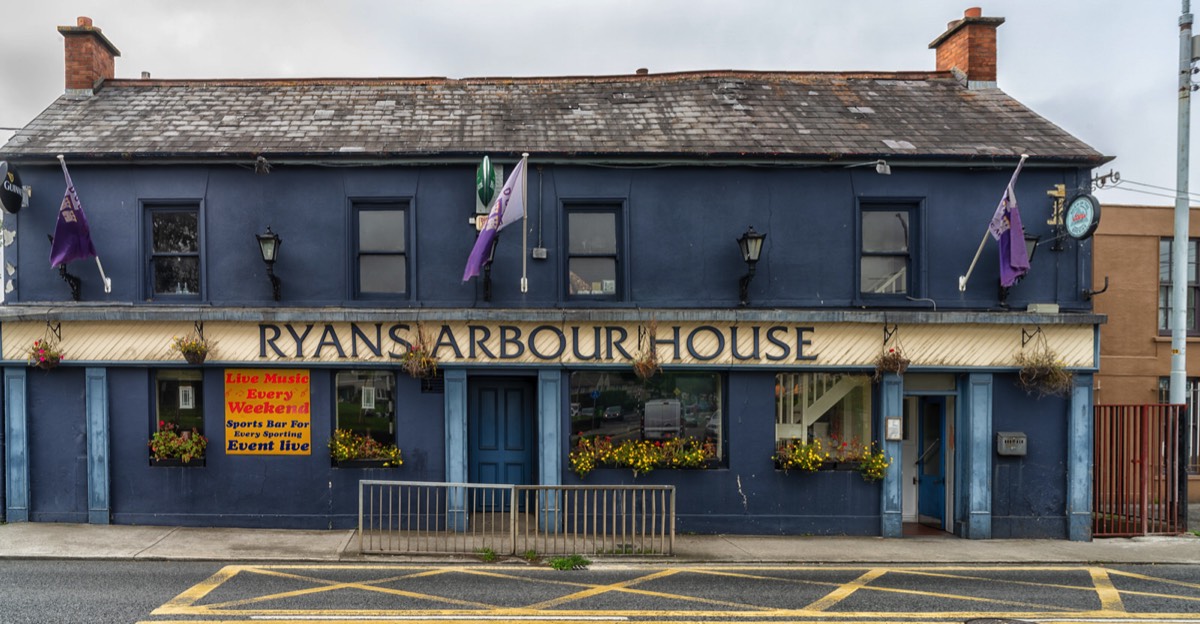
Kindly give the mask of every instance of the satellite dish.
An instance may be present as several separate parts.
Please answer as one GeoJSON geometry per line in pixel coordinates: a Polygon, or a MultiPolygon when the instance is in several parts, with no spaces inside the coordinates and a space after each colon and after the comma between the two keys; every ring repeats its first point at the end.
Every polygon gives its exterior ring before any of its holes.
{"type": "Polygon", "coordinates": [[[10,167],[8,163],[0,160],[0,206],[9,213],[16,214],[21,209],[24,196],[24,189],[15,168],[10,167]]]}

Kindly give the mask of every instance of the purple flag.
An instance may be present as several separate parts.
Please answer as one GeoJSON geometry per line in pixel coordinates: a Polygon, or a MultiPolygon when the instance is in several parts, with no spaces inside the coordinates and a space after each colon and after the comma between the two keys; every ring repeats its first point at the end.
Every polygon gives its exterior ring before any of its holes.
{"type": "Polygon", "coordinates": [[[66,189],[58,214],[50,256],[50,265],[55,267],[77,259],[84,259],[97,256],[90,234],[90,230],[79,199],[64,161],[61,161],[66,183],[66,189]]]}
{"type": "Polygon", "coordinates": [[[1015,194],[1014,187],[1023,162],[1018,166],[1011,179],[988,227],[990,233],[998,242],[1000,258],[1000,282],[1003,287],[1011,287],[1028,271],[1029,266],[1023,228],[1015,194]]]}
{"type": "Polygon", "coordinates": [[[477,239],[468,259],[463,276],[464,282],[479,274],[490,255],[490,251],[499,231],[508,225],[524,217],[525,213],[524,182],[525,160],[524,157],[514,168],[491,207],[486,222],[477,239]]]}

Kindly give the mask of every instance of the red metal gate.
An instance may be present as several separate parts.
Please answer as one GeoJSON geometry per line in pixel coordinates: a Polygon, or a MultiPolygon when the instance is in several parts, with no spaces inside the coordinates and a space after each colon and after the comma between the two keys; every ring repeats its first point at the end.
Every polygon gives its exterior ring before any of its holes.
{"type": "Polygon", "coordinates": [[[1157,534],[1177,534],[1186,531],[1186,465],[1182,460],[1186,455],[1186,438],[1182,434],[1186,405],[1096,405],[1094,416],[1093,537],[1157,534]]]}

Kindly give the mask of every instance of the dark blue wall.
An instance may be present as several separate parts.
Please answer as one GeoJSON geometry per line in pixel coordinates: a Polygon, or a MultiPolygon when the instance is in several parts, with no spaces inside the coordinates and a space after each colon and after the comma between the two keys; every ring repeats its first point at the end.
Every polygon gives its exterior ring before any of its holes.
{"type": "MultiPolygon", "coordinates": [[[[920,265],[914,297],[935,299],[938,309],[994,309],[997,305],[997,252],[990,240],[965,294],[957,292],[958,276],[965,273],[1011,173],[1008,168],[982,171],[895,168],[889,177],[864,169],[669,168],[627,169],[533,165],[529,182],[530,246],[541,240],[549,259],[529,261],[530,293],[520,294],[520,225],[503,231],[493,270],[493,301],[484,303],[477,279],[463,285],[461,275],[476,234],[466,221],[474,208],[472,166],[351,168],[277,167],[267,176],[237,167],[115,167],[72,165],[72,175],[89,218],[95,243],[115,288],[106,296],[90,263],[74,262],[71,270],[83,278],[84,301],[144,302],[140,201],[202,200],[207,301],[217,305],[272,305],[270,287],[252,235],[270,227],[284,239],[275,269],[283,284],[283,306],[362,305],[350,299],[350,201],[357,199],[398,199],[412,201],[411,260],[415,270],[413,296],[388,305],[504,307],[603,306],[596,302],[564,304],[560,208],[564,202],[608,200],[624,204],[631,300],[607,305],[653,307],[737,307],[737,280],[745,271],[734,240],[750,225],[769,234],[751,291],[751,307],[841,308],[863,304],[856,296],[856,201],[890,199],[919,202],[920,265]]],[[[31,206],[18,214],[18,288],[8,301],[63,301],[70,292],[48,267],[49,243],[64,182],[59,169],[27,166],[20,173],[36,189],[31,206]]],[[[1080,293],[1089,284],[1090,248],[1067,239],[1061,253],[1041,244],[1030,275],[1010,293],[1010,305],[1020,309],[1029,301],[1056,301],[1065,309],[1091,309],[1080,293]]],[[[1075,189],[1085,170],[1027,168],[1016,186],[1027,232],[1049,239],[1050,200],[1044,192],[1058,182],[1075,189]]],[[[888,306],[929,308],[929,302],[899,301],[888,306]]]]}
{"type": "Polygon", "coordinates": [[[1069,401],[1059,397],[1030,395],[1016,385],[1016,375],[996,375],[993,393],[993,431],[1024,432],[1027,436],[1027,456],[1001,456],[995,453],[995,438],[991,442],[993,453],[993,476],[992,480],[993,510],[992,537],[997,538],[1065,538],[1067,534],[1066,501],[1067,466],[1066,457],[1069,401]]]}
{"type": "MultiPolygon", "coordinates": [[[[548,248],[548,260],[529,260],[529,294],[520,294],[520,225],[503,231],[496,255],[492,301],[484,302],[479,279],[463,284],[460,276],[476,235],[467,222],[473,208],[474,166],[380,167],[276,167],[266,176],[235,166],[91,166],[72,162],[72,174],[114,291],[105,296],[92,262],[75,262],[70,269],[83,279],[83,301],[159,305],[146,302],[141,202],[202,201],[205,302],[214,306],[498,308],[607,307],[737,309],[737,281],[746,271],[734,240],[750,225],[769,234],[750,293],[751,309],[871,309],[856,293],[858,200],[915,201],[920,207],[914,298],[934,299],[938,310],[994,310],[998,308],[996,244],[989,240],[965,295],[958,288],[1012,169],[911,169],[895,166],[891,177],[860,169],[719,167],[617,168],[539,165],[534,160],[528,182],[530,243],[548,248]],[[561,208],[566,202],[599,200],[622,204],[627,250],[628,300],[612,303],[565,301],[561,208]],[[411,201],[412,296],[400,300],[359,302],[351,299],[350,203],[368,198],[411,201]],[[275,304],[253,235],[269,226],[284,239],[275,272],[282,280],[283,301],[275,304]]],[[[364,470],[333,467],[325,450],[332,428],[334,368],[312,367],[312,456],[233,456],[211,451],[203,468],[151,467],[146,446],[151,429],[151,370],[138,367],[109,367],[111,518],[117,523],[324,528],[354,525],[359,478],[442,481],[446,478],[443,394],[421,392],[418,381],[399,376],[397,430],[406,463],[398,469],[364,470]]],[[[635,479],[629,471],[596,470],[585,483],[669,483],[679,486],[679,531],[875,535],[880,532],[880,485],[865,483],[856,472],[789,474],[775,470],[770,459],[774,444],[773,371],[726,371],[726,464],[704,471],[657,471],[635,479]]],[[[993,458],[993,537],[1061,537],[1065,535],[1066,400],[1028,397],[1011,383],[1011,375],[997,375],[994,393],[994,431],[1024,431],[1030,436],[1027,458],[993,458]]],[[[68,365],[50,373],[29,371],[31,520],[83,522],[88,520],[83,370],[68,365]]],[[[67,302],[70,291],[48,264],[49,242],[64,184],[58,167],[25,167],[20,173],[35,190],[32,203],[16,217],[18,237],[7,258],[18,266],[17,288],[8,302],[67,302]]],[[[1090,280],[1090,246],[1067,240],[1059,253],[1040,245],[1029,276],[1010,293],[1013,310],[1031,301],[1058,303],[1065,310],[1090,310],[1081,293],[1090,280]]],[[[1030,167],[1021,175],[1017,191],[1027,231],[1050,238],[1048,189],[1059,182],[1072,189],[1087,182],[1087,170],[1030,167]]],[[[222,368],[205,369],[205,431],[214,450],[224,445],[222,368]]],[[[890,308],[929,309],[930,301],[889,301],[890,308]]],[[[563,483],[580,483],[569,470],[563,440],[563,483]]],[[[571,431],[564,402],[563,431],[571,431]]]]}

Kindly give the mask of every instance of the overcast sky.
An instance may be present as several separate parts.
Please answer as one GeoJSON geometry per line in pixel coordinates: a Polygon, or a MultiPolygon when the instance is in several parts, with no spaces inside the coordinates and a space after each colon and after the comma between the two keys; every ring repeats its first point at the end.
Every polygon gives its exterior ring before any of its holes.
{"type": "MultiPolygon", "coordinates": [[[[0,127],[22,127],[64,91],[63,44],[56,26],[76,24],[76,16],[88,15],[121,52],[116,64],[117,78],[137,78],[144,70],[159,78],[399,77],[451,77],[628,74],[643,66],[653,73],[710,69],[771,70],[933,70],[936,54],[926,46],[969,6],[982,6],[984,16],[1007,18],[999,30],[998,83],[1007,93],[1102,152],[1118,158],[1095,173],[1120,172],[1122,187],[1097,193],[1105,203],[1172,205],[1172,192],[1141,185],[1175,188],[1180,0],[993,0],[990,4],[959,0],[353,0],[335,3],[312,0],[207,0],[200,2],[153,0],[41,0],[7,8],[0,40],[0,127]]],[[[1191,191],[1200,191],[1200,149],[1193,149],[1191,191]]],[[[0,129],[0,143],[12,134],[0,129]]]]}

